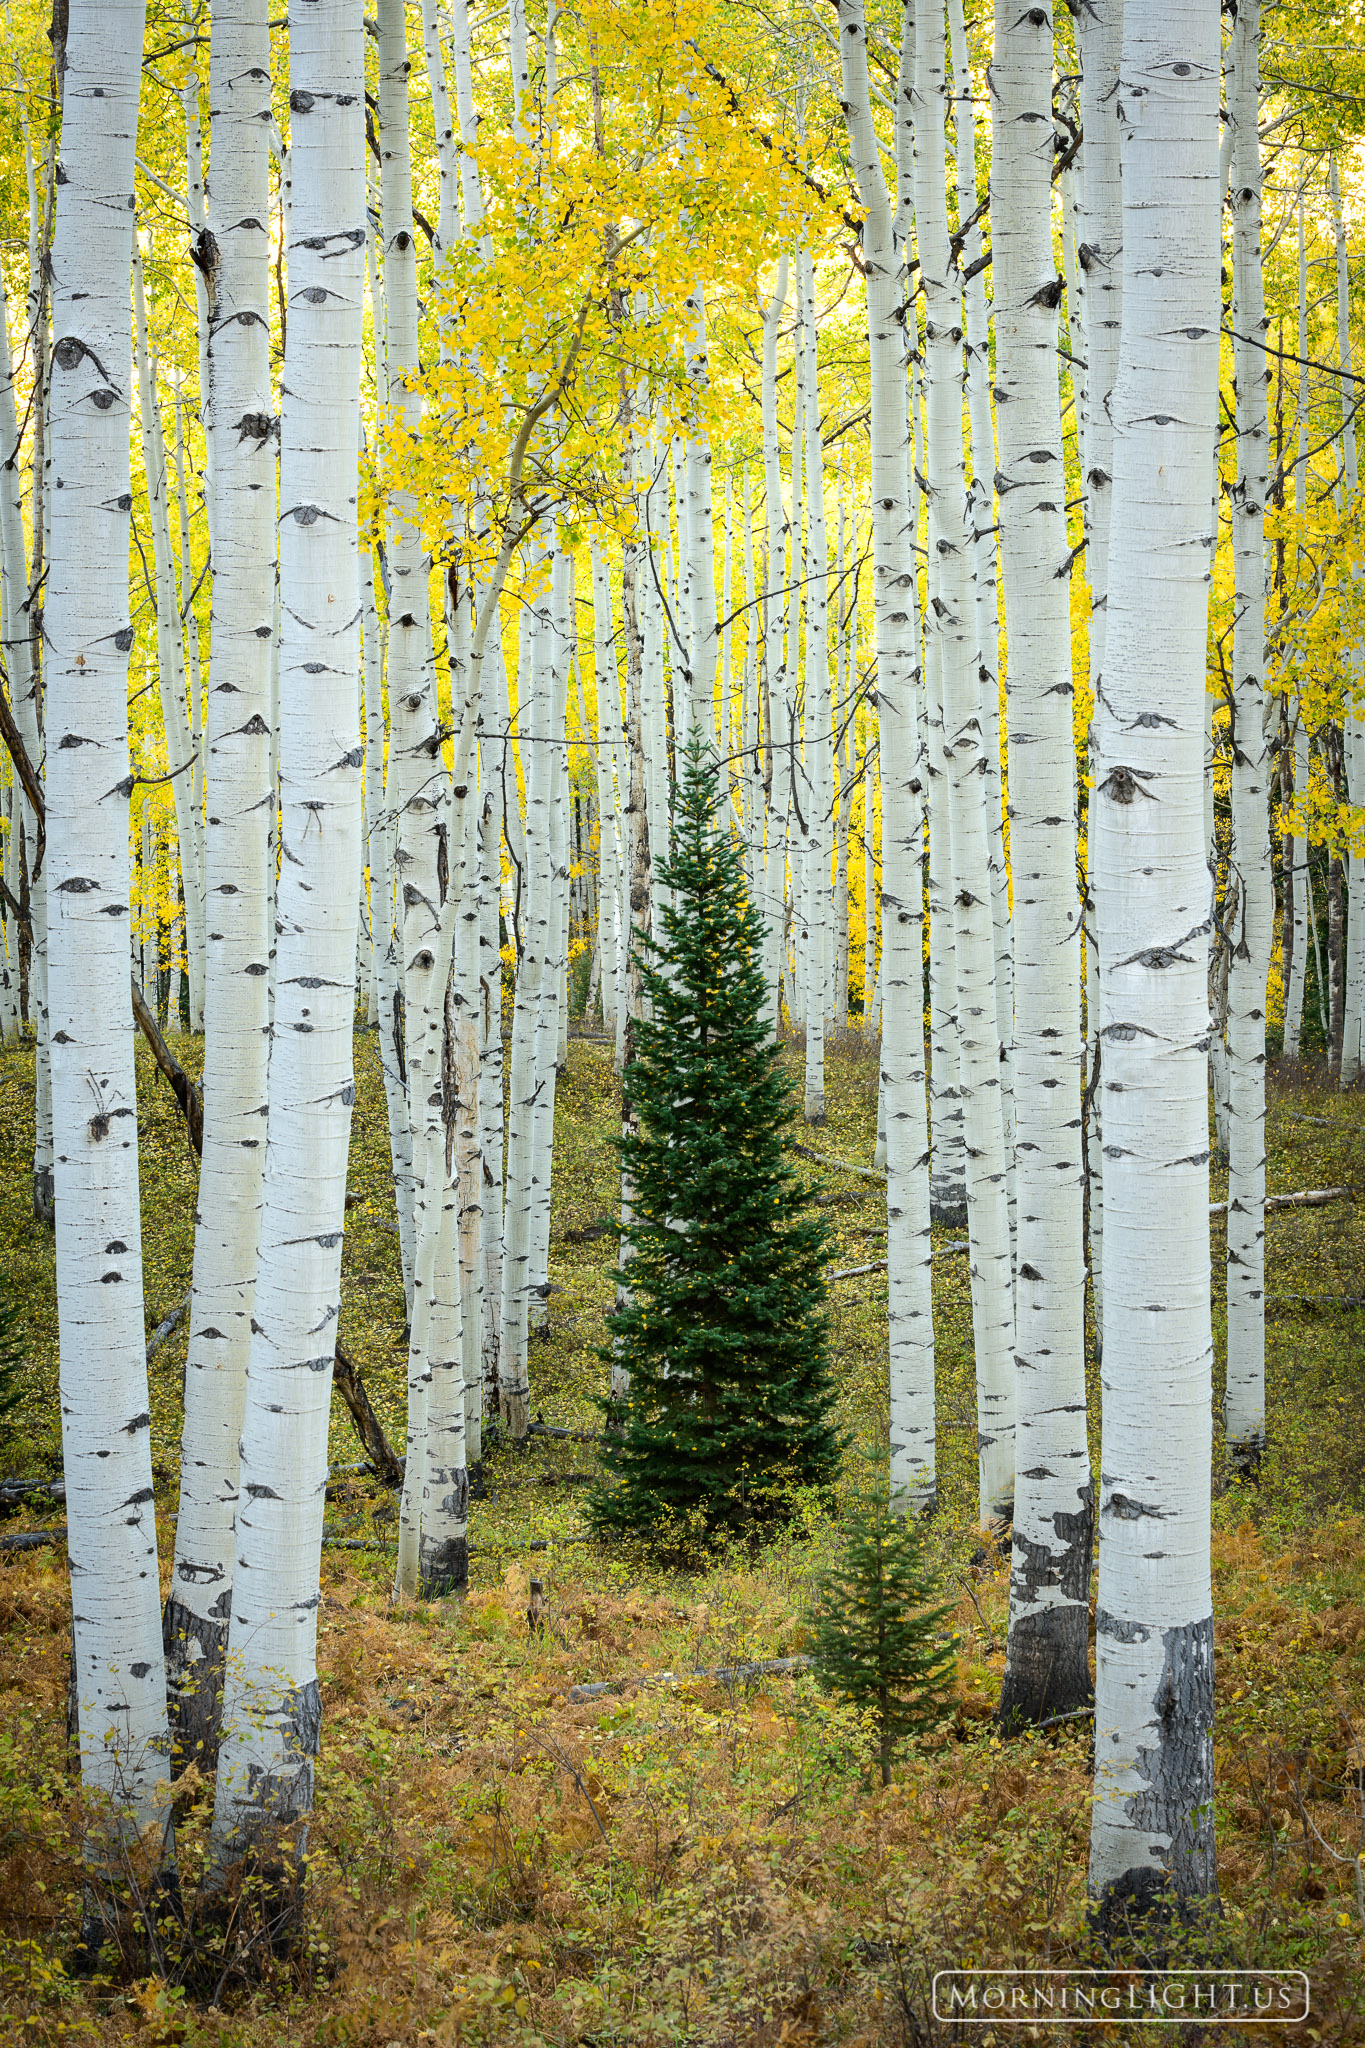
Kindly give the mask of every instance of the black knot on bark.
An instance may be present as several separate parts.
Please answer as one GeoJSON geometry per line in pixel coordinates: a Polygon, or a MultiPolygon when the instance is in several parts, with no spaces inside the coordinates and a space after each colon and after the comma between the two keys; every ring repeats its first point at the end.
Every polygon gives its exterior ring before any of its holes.
{"type": "Polygon", "coordinates": [[[1039,288],[1028,300],[1028,304],[1055,310],[1060,306],[1064,287],[1064,280],[1059,274],[1039,288]]]}

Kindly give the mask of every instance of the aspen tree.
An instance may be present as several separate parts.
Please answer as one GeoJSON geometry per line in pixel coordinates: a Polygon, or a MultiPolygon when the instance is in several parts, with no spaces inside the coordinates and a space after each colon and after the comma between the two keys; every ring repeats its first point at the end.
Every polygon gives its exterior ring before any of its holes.
{"type": "MultiPolygon", "coordinates": [[[[923,1008],[922,815],[917,784],[918,609],[905,408],[905,335],[899,317],[906,280],[871,114],[864,0],[839,0],[843,106],[864,213],[863,250],[867,273],[871,422],[871,490],[877,704],[882,784],[882,977],[891,999],[884,1005],[881,1064],[886,1110],[890,1423],[890,1491],[896,1506],[920,1512],[933,1506],[936,1493],[935,1390],[923,1008]]],[[[865,782],[864,861],[872,867],[872,785],[865,782]]]]}
{"type": "MultiPolygon", "coordinates": [[[[1009,878],[1005,859],[1002,781],[996,521],[994,480],[997,470],[991,403],[990,335],[976,179],[976,122],[961,0],[949,0],[959,220],[961,224],[966,374],[972,457],[968,478],[968,516],[972,538],[970,565],[973,586],[984,749],[997,1023],[1001,1044],[1000,1075],[1012,1232],[1015,1214],[1014,987],[1009,878]]],[[[1006,216],[1017,200],[1005,199],[1006,216]]]]}
{"type": "MultiPolygon", "coordinates": [[[[1098,0],[1075,20],[1081,63],[1081,120],[1085,138],[1080,158],[1084,239],[1077,256],[1083,287],[1087,408],[1085,457],[1087,569],[1090,584],[1089,675],[1092,703],[1103,707],[1107,635],[1113,457],[1112,393],[1117,369],[1122,306],[1122,220],[1118,121],[1115,112],[1123,32],[1124,0],[1098,0]]],[[[1094,946],[1093,844],[1088,844],[1086,896],[1086,999],[1088,1123],[1085,1134],[1089,1189],[1089,1247],[1094,1323],[1102,1344],[1104,1178],[1102,1062],[1098,952],[1094,946]]],[[[1093,768],[1094,730],[1090,739],[1093,768]]]]}
{"type": "Polygon", "coordinates": [[[72,1601],[74,1685],[83,1790],[132,1840],[163,1837],[170,1815],[154,1794],[167,1772],[168,1743],[144,1332],[134,1055],[128,1004],[129,764],[127,709],[130,396],[132,377],[128,297],[134,223],[132,198],[144,15],[142,0],[72,0],[66,33],[61,149],[52,258],[53,347],[48,432],[50,538],[43,629],[46,652],[48,950],[61,1415],[72,1601]]]}
{"type": "Polygon", "coordinates": [[[926,444],[928,457],[929,641],[940,661],[943,710],[942,755],[945,766],[958,996],[957,1012],[965,1145],[977,1390],[981,1520],[1009,1522],[1014,1484],[1014,1328],[1006,1167],[1000,1084],[1000,1044],[995,1000],[981,703],[974,624],[968,617],[965,560],[967,525],[960,391],[962,334],[958,293],[952,279],[944,177],[945,41],[942,15],[932,7],[916,30],[915,220],[926,302],[926,444]]]}
{"type": "Polygon", "coordinates": [[[1105,1268],[1095,1758],[1089,1883],[1103,1916],[1211,1894],[1215,1881],[1212,1799],[1213,1630],[1209,1548],[1212,1356],[1209,1294],[1207,1080],[1209,890],[1203,831],[1203,714],[1219,339],[1219,11],[1215,0],[1152,0],[1126,8],[1116,111],[1122,147],[1122,330],[1113,404],[1114,452],[1104,702],[1098,728],[1090,840],[1101,979],[1105,1165],[1105,1268]]]}
{"type": "Polygon", "coordinates": [[[1052,244],[1052,23],[1043,10],[1020,11],[1000,0],[991,68],[993,234],[1001,556],[1005,587],[1013,892],[1016,1173],[1015,1486],[1010,1628],[1000,1716],[1006,1726],[1070,1711],[1090,1699],[1088,1649],[1093,1493],[1085,1422],[1084,1277],[1081,1129],[1080,957],[1065,471],[1060,410],[1057,311],[1061,293],[1052,244]]]}
{"type": "Polygon", "coordinates": [[[250,1849],[269,1826],[305,1818],[311,1804],[320,1722],[316,1634],[333,1354],[339,1305],[347,1155],[354,1090],[352,1063],[353,979],[360,866],[362,761],[353,679],[361,657],[356,490],[366,227],[364,164],[364,27],[352,0],[307,0],[290,19],[291,194],[289,258],[290,299],[280,466],[282,622],[280,740],[282,862],[278,884],[274,1027],[270,1063],[264,1199],[242,1446],[240,1510],[213,1835],[220,1860],[250,1849]]]}
{"type": "Polygon", "coordinates": [[[763,309],[762,422],[768,569],[766,578],[764,675],[770,762],[766,786],[767,823],[763,905],[765,920],[764,976],[770,992],[770,1019],[775,1036],[781,1031],[781,970],[785,937],[786,842],[785,807],[778,811],[778,785],[785,791],[786,698],[781,591],[784,529],[777,405],[777,345],[788,291],[789,257],[784,253],[778,259],[772,296],[763,309]]]}
{"type": "Polygon", "coordinates": [[[685,336],[685,369],[691,400],[691,416],[684,454],[685,496],[680,499],[680,547],[685,547],[687,566],[686,632],[689,638],[689,700],[687,721],[678,721],[678,742],[681,747],[689,723],[700,723],[709,734],[713,727],[719,635],[714,566],[714,526],[711,443],[702,416],[709,379],[704,288],[698,283],[685,307],[692,326],[685,336]],[[686,508],[685,524],[681,517],[684,503],[686,508]]]}
{"type": "Polygon", "coordinates": [[[267,1101],[269,955],[266,880],[274,806],[270,775],[270,668],[274,632],[276,419],[272,404],[269,350],[269,160],[270,52],[266,0],[217,0],[211,23],[210,80],[211,212],[195,250],[207,294],[208,419],[216,450],[206,872],[204,1139],[198,1196],[175,1560],[164,1625],[174,1730],[184,1758],[211,1761],[231,1605],[238,1460],[250,1348],[265,1150],[261,1112],[267,1101]]]}
{"type": "MultiPolygon", "coordinates": [[[[39,679],[31,630],[28,561],[23,522],[22,443],[15,400],[14,366],[10,348],[7,304],[0,280],[0,477],[0,628],[2,632],[7,696],[29,760],[37,769],[43,761],[39,727],[39,679]]],[[[29,874],[29,1017],[37,1043],[36,1065],[43,1066],[46,1006],[47,861],[34,867],[38,822],[11,763],[10,802],[6,848],[6,880],[13,896],[19,897],[19,850],[22,837],[29,874]]],[[[11,926],[13,951],[10,958],[14,992],[14,1014],[17,1028],[19,987],[18,923],[11,926]]],[[[35,1215],[41,1214],[35,1171],[35,1215]]]]}
{"type": "Polygon", "coordinates": [[[1235,135],[1232,174],[1237,480],[1231,499],[1234,571],[1232,805],[1231,871],[1239,888],[1229,964],[1227,1023],[1229,1150],[1227,1254],[1227,1382],[1224,1412],[1230,1458],[1240,1466],[1254,1467],[1265,1444],[1265,1007],[1274,918],[1269,836],[1269,754],[1264,723],[1266,592],[1264,533],[1270,459],[1267,389],[1270,380],[1261,252],[1261,171],[1258,129],[1260,0],[1239,0],[1229,69],[1235,135]]]}
{"type": "Polygon", "coordinates": [[[825,510],[823,451],[820,422],[813,262],[805,250],[798,259],[803,318],[802,343],[805,355],[804,410],[807,526],[804,576],[806,605],[804,710],[805,714],[806,834],[808,961],[805,1018],[805,1119],[817,1125],[825,1120],[825,1024],[831,1008],[829,998],[831,817],[833,809],[833,740],[828,641],[828,555],[825,510]]]}
{"type": "MultiPolygon", "coordinates": [[[[396,1584],[399,1592],[414,1593],[418,1584],[423,1445],[423,1405],[431,1382],[422,1317],[429,1314],[446,1186],[440,1076],[445,1019],[443,987],[438,990],[436,933],[442,911],[442,850],[450,874],[448,775],[435,736],[440,723],[428,596],[429,563],[424,549],[415,497],[399,487],[390,497],[390,578],[387,649],[390,720],[390,800],[396,821],[397,935],[402,992],[408,1108],[412,1131],[414,1188],[414,1298],[409,1347],[408,1467],[405,1479],[396,1584]],[[426,1311],[417,1303],[425,1290],[426,1311]]],[[[381,0],[379,11],[379,95],[387,371],[395,429],[407,437],[420,433],[422,406],[419,375],[416,255],[413,228],[406,10],[403,0],[381,0]]]]}
{"type": "MultiPolygon", "coordinates": [[[[1347,923],[1345,944],[1342,1036],[1338,1080],[1343,1090],[1359,1079],[1365,1052],[1365,853],[1350,851],[1347,881],[1347,923]]],[[[1343,503],[1349,506],[1357,501],[1359,486],[1355,409],[1358,389],[1353,383],[1347,246],[1336,154],[1330,159],[1330,198],[1334,235],[1337,293],[1337,336],[1342,424],[1342,473],[1343,503]]],[[[1348,802],[1365,807],[1365,712],[1353,696],[1346,707],[1342,737],[1348,802]]],[[[1362,573],[1358,560],[1352,566],[1352,582],[1359,582],[1362,573]]]]}
{"type": "MultiPolygon", "coordinates": [[[[551,632],[549,594],[544,591],[530,603],[518,676],[518,730],[525,792],[524,865],[521,913],[522,920],[512,1028],[503,1239],[501,1317],[499,1344],[499,1405],[503,1422],[516,1439],[524,1438],[530,1421],[527,1349],[529,1322],[536,1095],[542,1077],[537,1056],[537,1023],[544,998],[550,942],[549,748],[534,743],[547,734],[550,725],[549,636],[551,632]]],[[[544,582],[543,552],[537,574],[544,582]]]]}
{"type": "MultiPolygon", "coordinates": [[[[1308,937],[1308,909],[1311,886],[1307,838],[1291,831],[1284,836],[1287,889],[1292,905],[1292,944],[1290,970],[1285,996],[1283,1051],[1287,1059],[1299,1059],[1306,976],[1308,937]]],[[[1307,509],[1307,489],[1309,434],[1307,373],[1308,341],[1308,285],[1303,196],[1300,192],[1297,213],[1298,290],[1297,353],[1300,359],[1297,371],[1297,448],[1293,471],[1295,514],[1301,519],[1307,509]]],[[[1309,736],[1301,703],[1292,710],[1293,741],[1291,758],[1292,788],[1295,800],[1307,794],[1309,771],[1309,736]]],[[[1282,754],[1282,776],[1286,765],[1282,754]]]]}
{"type": "Polygon", "coordinates": [[[139,395],[156,599],[157,668],[160,702],[172,791],[183,899],[190,1028],[202,1027],[203,914],[202,819],[197,827],[194,811],[194,760],[189,722],[185,650],[169,524],[167,459],[156,380],[156,363],[149,346],[141,254],[135,250],[132,259],[139,395]]]}
{"type": "Polygon", "coordinates": [[[548,1267],[554,1119],[567,946],[568,873],[566,708],[570,654],[570,556],[558,545],[552,556],[549,603],[544,616],[542,651],[545,686],[530,738],[539,794],[543,790],[545,839],[539,871],[533,871],[532,886],[544,889],[544,954],[534,1042],[534,1092],[531,1110],[530,1209],[526,1290],[529,1328],[542,1329],[548,1313],[548,1267]]]}

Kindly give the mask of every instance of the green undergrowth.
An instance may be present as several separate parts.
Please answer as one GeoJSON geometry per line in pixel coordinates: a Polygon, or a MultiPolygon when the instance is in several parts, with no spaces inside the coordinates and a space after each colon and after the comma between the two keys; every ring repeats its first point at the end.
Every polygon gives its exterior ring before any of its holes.
{"type": "MultiPolygon", "coordinates": [[[[951,1721],[906,1752],[887,1791],[874,1784],[869,1727],[797,1671],[726,1677],[737,1664],[804,1653],[811,1591],[836,1537],[813,1504],[771,1548],[715,1550],[681,1569],[580,1539],[592,1444],[548,1437],[491,1449],[471,1520],[471,1594],[429,1609],[391,1604],[393,1501],[348,1467],[361,1457],[342,1403],[333,1406],[331,1531],[360,1549],[326,1549],[319,1644],[324,1716],[306,1942],[290,1956],[256,1958],[206,2011],[194,1895],[211,1787],[188,1785],[177,1824],[190,1927],[153,1970],[136,1954],[89,1986],[69,1976],[81,1876],[80,1818],[63,1726],[70,1602],[61,1547],[0,1557],[0,2040],[346,2044],[503,2043],[915,2044],[959,2039],[929,2008],[935,1967],[1096,1961],[1084,1914],[1090,1746],[1085,1722],[1002,1744],[993,1731],[1007,1613],[1007,1569],[978,1529],[967,1260],[936,1262],[941,1507],[926,1544],[960,1639],[951,1721]],[[535,1628],[526,1620],[533,1574],[544,1589],[535,1628]]],[[[1202,1950],[1230,1963],[1302,1965],[1313,1980],[1314,2018],[1299,2039],[1365,2041],[1360,1777],[1365,1771],[1365,1314],[1365,1231],[1354,1203],[1272,1215],[1267,1226],[1269,1449],[1256,1483],[1228,1483],[1220,1437],[1215,1451],[1218,1827],[1223,1916],[1202,1950]]],[[[596,1430],[617,1206],[611,1139],[620,1101],[607,1046],[574,1039],[557,1098],[549,1330],[531,1346],[532,1413],[561,1428],[596,1430]]],[[[403,1440],[403,1311],[380,1079],[371,1035],[359,1035],[341,1328],[392,1442],[403,1440]]],[[[52,1236],[30,1218],[32,1055],[0,1053],[0,1264],[24,1329],[23,1402],[5,1466],[37,1480],[60,1469],[52,1236]]],[[[190,1282],[194,1172],[176,1106],[138,1054],[147,1329],[183,1299],[190,1282]]],[[[1271,1192],[1365,1182],[1362,1098],[1273,1074],[1269,1132],[1271,1192]]],[[[880,1269],[833,1284],[830,1341],[851,1485],[885,1431],[886,1277],[880,1269]]],[[[814,1151],[866,1165],[875,1144],[876,1057],[854,1033],[830,1054],[825,1128],[798,1134],[814,1151]]],[[[872,1182],[807,1160],[828,1198],[835,1271],[883,1257],[885,1214],[872,1182]]],[[[152,1439],[164,1564],[172,1537],[185,1332],[182,1324],[151,1362],[152,1439]]],[[[32,1500],[8,1529],[61,1519],[32,1500]]],[[[1098,1458],[1098,1375],[1092,1363],[1092,1445],[1098,1458]]],[[[1222,1279],[1214,1319],[1221,1381],[1222,1279]]],[[[1010,2027],[999,2041],[1050,2037],[1010,2027]]]]}

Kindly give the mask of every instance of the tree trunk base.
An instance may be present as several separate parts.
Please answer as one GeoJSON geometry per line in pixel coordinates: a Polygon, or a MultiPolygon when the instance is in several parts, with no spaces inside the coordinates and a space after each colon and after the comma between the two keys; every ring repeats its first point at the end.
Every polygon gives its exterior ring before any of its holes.
{"type": "Polygon", "coordinates": [[[1083,1600],[1020,1614],[1011,1621],[998,1721],[1001,1733],[1007,1736],[1094,1704],[1088,1657],[1089,1623],[1088,1604],[1083,1600]]]}
{"type": "Polygon", "coordinates": [[[1227,1446],[1228,1462],[1233,1471],[1241,1477],[1251,1480],[1257,1479],[1266,1448],[1264,1432],[1259,1432],[1241,1441],[1229,1440],[1227,1446]]]}
{"type": "Polygon", "coordinates": [[[468,1587],[468,1537],[461,1535],[432,1542],[424,1537],[421,1542],[419,1568],[421,1597],[435,1599],[466,1592],[468,1587]]]}
{"type": "MultiPolygon", "coordinates": [[[[166,1661],[168,1721],[171,1740],[171,1777],[176,1779],[191,1763],[207,1774],[216,1768],[229,1618],[206,1619],[190,1611],[173,1593],[167,1600],[163,1615],[163,1648],[166,1661]]],[[[218,1604],[230,1606],[230,1595],[224,1595],[218,1604]]]]}

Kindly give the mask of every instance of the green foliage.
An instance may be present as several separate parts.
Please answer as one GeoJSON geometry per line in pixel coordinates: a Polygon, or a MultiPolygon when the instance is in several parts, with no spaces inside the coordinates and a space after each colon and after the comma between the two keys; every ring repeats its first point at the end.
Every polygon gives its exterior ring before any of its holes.
{"type": "Polygon", "coordinates": [[[676,796],[671,859],[659,865],[662,936],[645,941],[642,969],[651,1015],[637,1023],[625,1078],[627,1129],[618,1149],[632,1188],[627,1262],[616,1278],[627,1291],[609,1319],[617,1362],[630,1373],[630,1394],[613,1412],[603,1460],[615,1485],[595,1491],[589,1511],[596,1529],[644,1532],[657,1539],[687,1524],[734,1530],[778,1515],[793,1488],[823,1485],[835,1476],[840,1446],[832,1423],[823,1268],[828,1236],[788,1159],[785,1140],[792,1113],[789,1087],[764,1022],[759,918],[747,901],[739,851],[715,816],[717,768],[694,734],[676,796]]]}
{"type": "Polygon", "coordinates": [[[938,1589],[924,1559],[924,1523],[893,1512],[884,1483],[858,1498],[845,1520],[842,1550],[818,1583],[813,1614],[812,1661],[817,1676],[825,1688],[872,1715],[877,1727],[881,1783],[889,1785],[891,1760],[897,1742],[936,1723],[949,1708],[955,1671],[955,1638],[944,1636],[944,1623],[952,1608],[934,1604],[938,1589]]]}

